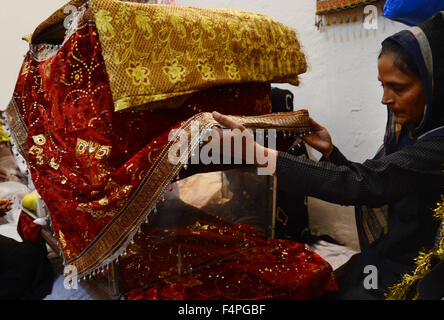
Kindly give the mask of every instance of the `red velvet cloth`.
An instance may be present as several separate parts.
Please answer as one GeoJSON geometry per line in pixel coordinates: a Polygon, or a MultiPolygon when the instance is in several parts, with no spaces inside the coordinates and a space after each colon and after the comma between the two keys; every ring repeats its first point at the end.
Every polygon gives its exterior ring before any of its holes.
{"type": "Polygon", "coordinates": [[[211,300],[278,299],[313,299],[328,291],[338,290],[337,285],[330,265],[318,255],[303,245],[292,241],[280,240],[268,240],[249,225],[235,224],[203,211],[184,205],[183,207],[161,211],[141,230],[127,250],[127,256],[120,260],[120,272],[124,290],[129,292],[125,297],[130,300],[139,300],[143,299],[154,300],[211,300]]]}
{"type": "MultiPolygon", "coordinates": [[[[60,244],[67,264],[74,263],[91,271],[113,253],[102,240],[106,234],[113,240],[127,237],[121,236],[129,229],[119,230],[119,218],[124,217],[130,202],[139,191],[141,183],[151,177],[148,173],[167,143],[169,131],[198,113],[217,110],[230,115],[257,115],[271,113],[270,84],[245,84],[237,86],[213,88],[192,96],[179,108],[152,110],[134,110],[115,112],[105,66],[96,29],[92,24],[80,29],[67,40],[54,56],[44,59],[35,59],[31,53],[26,56],[14,93],[14,100],[27,131],[28,164],[37,190],[49,209],[54,233],[60,244]],[[92,263],[83,256],[94,257],[92,263]]],[[[134,290],[127,298],[162,299],[258,299],[267,298],[310,299],[336,286],[331,267],[320,257],[300,244],[276,240],[268,241],[249,226],[233,224],[207,213],[186,209],[160,215],[128,248],[129,258],[122,260],[121,271],[127,291],[134,290]],[[184,275],[178,278],[171,277],[179,270],[184,275]]],[[[23,224],[23,235],[33,234],[35,226],[23,224]]]]}
{"type": "Polygon", "coordinates": [[[33,219],[23,212],[21,212],[19,218],[17,226],[17,231],[23,240],[23,241],[27,241],[31,243],[36,245],[40,245],[41,243],[40,232],[42,228],[42,226],[38,225],[33,222],[33,219]]]}

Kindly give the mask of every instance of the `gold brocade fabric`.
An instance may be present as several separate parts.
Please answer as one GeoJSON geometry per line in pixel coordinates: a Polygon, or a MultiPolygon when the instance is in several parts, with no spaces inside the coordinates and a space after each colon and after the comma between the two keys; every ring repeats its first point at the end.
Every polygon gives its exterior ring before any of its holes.
{"type": "Polygon", "coordinates": [[[229,9],[212,9],[122,2],[117,0],[92,0],[91,4],[100,38],[116,111],[185,95],[218,85],[257,82],[291,83],[298,86],[298,75],[306,71],[306,62],[294,30],[258,13],[229,9]]]}

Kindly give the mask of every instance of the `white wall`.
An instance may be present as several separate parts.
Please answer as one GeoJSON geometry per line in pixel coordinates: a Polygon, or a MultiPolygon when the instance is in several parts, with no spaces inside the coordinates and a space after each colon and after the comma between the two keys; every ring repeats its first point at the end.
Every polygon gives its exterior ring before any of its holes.
{"type": "Polygon", "coordinates": [[[11,98],[23,59],[28,49],[28,45],[25,41],[21,40],[22,37],[33,32],[36,27],[56,10],[69,1],[65,0],[45,0],[41,1],[31,0],[16,0],[14,1],[2,1],[0,13],[0,39],[1,43],[0,70],[0,109],[5,109],[11,98]]]}

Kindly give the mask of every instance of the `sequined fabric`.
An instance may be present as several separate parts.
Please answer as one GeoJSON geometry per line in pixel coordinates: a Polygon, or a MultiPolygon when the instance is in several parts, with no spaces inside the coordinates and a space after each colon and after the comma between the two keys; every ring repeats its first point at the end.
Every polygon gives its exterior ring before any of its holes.
{"type": "Polygon", "coordinates": [[[190,206],[184,205],[176,208],[160,211],[149,224],[143,227],[127,250],[126,256],[121,259],[119,265],[126,298],[130,300],[148,299],[153,300],[218,300],[259,299],[313,299],[328,291],[337,290],[337,285],[330,265],[318,255],[303,245],[292,241],[278,240],[268,240],[249,225],[236,224],[190,206]]]}
{"type": "MultiPolygon", "coordinates": [[[[220,83],[214,82],[197,92],[170,99],[164,95],[160,105],[144,103],[135,108],[116,111],[113,84],[116,75],[106,62],[111,57],[102,55],[104,23],[94,19],[91,10],[86,8],[67,32],[62,42],[46,45],[44,39],[54,39],[49,31],[55,28],[61,16],[60,11],[39,27],[32,40],[30,52],[26,55],[8,111],[8,122],[14,142],[27,161],[34,185],[47,206],[50,216],[50,227],[61,251],[64,264],[76,267],[79,278],[102,272],[107,265],[118,258],[127,299],[254,299],[273,298],[308,299],[337,288],[330,266],[319,256],[297,243],[267,239],[250,226],[226,221],[212,214],[184,206],[178,210],[161,212],[163,194],[183,169],[183,164],[169,162],[168,152],[176,142],[172,129],[182,128],[188,137],[192,136],[191,123],[196,122],[200,125],[198,136],[216,124],[210,112],[216,110],[232,116],[249,128],[290,130],[297,134],[309,131],[308,110],[303,110],[282,114],[271,114],[271,88],[267,81],[220,83]]],[[[132,90],[150,83],[144,76],[148,74],[142,65],[119,71],[119,77],[129,76],[134,82],[128,88],[127,96],[134,94],[132,90]]],[[[31,222],[22,219],[20,226],[23,236],[32,239],[38,234],[31,222]]],[[[117,19],[120,15],[116,12],[111,15],[117,19]]],[[[191,140],[188,144],[194,146],[197,141],[191,140]]],[[[226,68],[234,74],[237,69],[226,68]]]]}
{"type": "Polygon", "coordinates": [[[40,231],[42,230],[42,226],[33,223],[33,219],[31,218],[26,214],[22,212],[20,215],[17,226],[17,230],[20,236],[23,240],[31,243],[35,245],[41,245],[40,231]]]}

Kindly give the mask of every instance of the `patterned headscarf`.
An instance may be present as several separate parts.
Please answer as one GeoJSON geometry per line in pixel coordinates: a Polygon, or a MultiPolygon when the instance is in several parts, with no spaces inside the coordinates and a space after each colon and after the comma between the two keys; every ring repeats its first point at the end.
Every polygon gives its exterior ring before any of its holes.
{"type": "Polygon", "coordinates": [[[444,45],[442,40],[444,36],[444,11],[437,14],[431,19],[418,26],[400,32],[388,38],[393,40],[399,44],[405,51],[409,53],[417,65],[426,95],[426,106],[423,118],[419,125],[413,128],[403,128],[400,136],[396,134],[396,125],[395,125],[392,112],[389,110],[388,122],[384,145],[385,147],[385,155],[389,154],[402,148],[406,145],[414,143],[418,139],[434,136],[444,136],[444,60],[444,45]],[[405,135],[411,135],[408,139],[405,135]]]}

